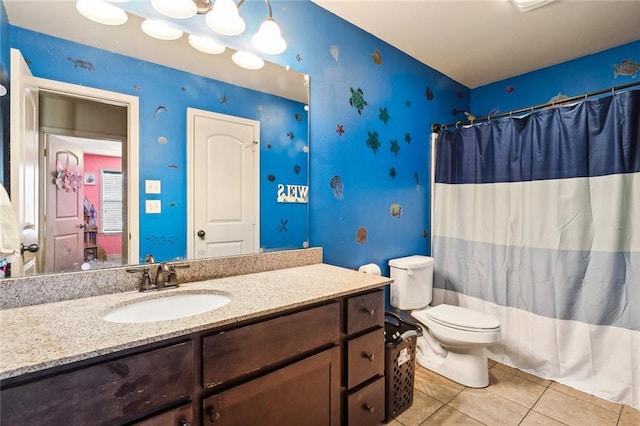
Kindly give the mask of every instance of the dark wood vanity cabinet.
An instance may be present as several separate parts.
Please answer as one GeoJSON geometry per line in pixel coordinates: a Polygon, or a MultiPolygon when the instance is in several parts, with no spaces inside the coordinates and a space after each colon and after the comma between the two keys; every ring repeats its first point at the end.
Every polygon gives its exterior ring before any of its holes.
{"type": "Polygon", "coordinates": [[[74,365],[61,367],[0,383],[0,425],[109,425],[132,424],[147,426],[234,425],[348,425],[359,426],[378,424],[384,419],[384,380],[383,291],[374,291],[197,333],[169,341],[105,356],[74,365]]]}
{"type": "Polygon", "coordinates": [[[188,401],[193,390],[194,370],[193,341],[187,341],[165,347],[102,362],[70,371],[63,371],[53,375],[16,386],[3,388],[0,394],[0,425],[93,425],[126,423],[179,403],[188,401]]]}

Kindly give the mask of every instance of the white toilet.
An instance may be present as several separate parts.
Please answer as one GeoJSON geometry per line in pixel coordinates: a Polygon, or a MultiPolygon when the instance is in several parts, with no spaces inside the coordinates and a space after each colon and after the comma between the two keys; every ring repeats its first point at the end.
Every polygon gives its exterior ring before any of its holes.
{"type": "Polygon", "coordinates": [[[500,324],[496,319],[484,313],[457,306],[443,304],[432,307],[428,306],[432,299],[434,258],[425,256],[415,255],[389,260],[390,276],[394,281],[390,286],[390,304],[397,309],[410,311],[411,316],[423,326],[424,333],[417,341],[416,360],[420,365],[452,380],[469,387],[481,388],[489,385],[488,367],[485,348],[499,341],[500,335],[500,324]]]}

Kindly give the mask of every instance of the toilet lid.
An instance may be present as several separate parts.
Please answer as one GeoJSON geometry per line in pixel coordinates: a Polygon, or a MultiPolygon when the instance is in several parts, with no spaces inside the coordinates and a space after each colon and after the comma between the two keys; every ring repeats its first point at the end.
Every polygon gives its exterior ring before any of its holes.
{"type": "Polygon", "coordinates": [[[463,330],[470,330],[487,331],[494,330],[500,327],[499,322],[494,318],[481,312],[458,306],[442,304],[423,311],[430,319],[443,325],[463,330]]]}

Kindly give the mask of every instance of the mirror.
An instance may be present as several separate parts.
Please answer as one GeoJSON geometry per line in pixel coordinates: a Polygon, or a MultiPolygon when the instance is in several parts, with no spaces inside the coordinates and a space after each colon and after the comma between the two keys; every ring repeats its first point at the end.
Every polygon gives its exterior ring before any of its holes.
{"type": "MultiPolygon", "coordinates": [[[[260,122],[259,173],[259,251],[303,248],[308,242],[308,211],[306,202],[278,202],[278,195],[293,188],[308,190],[308,82],[301,73],[267,62],[264,69],[255,71],[241,69],[230,62],[231,49],[220,55],[207,55],[191,49],[184,35],[179,41],[165,42],[151,39],[140,31],[141,18],[129,13],[129,21],[121,27],[107,27],[85,20],[75,9],[75,1],[40,1],[2,0],[12,26],[11,45],[21,50],[35,76],[137,96],[139,100],[139,238],[139,263],[151,252],[157,261],[185,259],[188,251],[188,237],[189,207],[185,189],[187,185],[187,107],[253,120],[260,122]],[[146,201],[159,201],[161,214],[145,212],[146,201]],[[160,194],[146,192],[146,181],[160,182],[160,194]]],[[[223,204],[232,202],[222,197],[216,203],[223,204]]],[[[196,224],[189,232],[196,234],[196,224]]]]}

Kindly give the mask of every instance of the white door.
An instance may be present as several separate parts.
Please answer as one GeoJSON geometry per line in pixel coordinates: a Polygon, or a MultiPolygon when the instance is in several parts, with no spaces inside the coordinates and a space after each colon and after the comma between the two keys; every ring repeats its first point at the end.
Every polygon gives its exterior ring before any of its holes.
{"type": "Polygon", "coordinates": [[[54,135],[45,134],[46,160],[46,176],[61,176],[57,179],[45,179],[45,194],[46,200],[45,217],[47,233],[45,237],[44,258],[43,272],[79,271],[84,260],[84,231],[86,227],[84,216],[83,200],[84,192],[81,181],[83,174],[83,160],[84,154],[80,146],[68,142],[54,135]]]}
{"type": "MultiPolygon", "coordinates": [[[[28,67],[19,50],[11,49],[11,103],[10,107],[11,117],[10,129],[11,199],[21,236],[21,243],[26,247],[31,246],[33,251],[38,243],[39,217],[38,209],[39,179],[38,134],[38,92],[37,85],[28,67]]],[[[40,272],[37,262],[37,254],[26,250],[22,257],[17,257],[12,264],[12,276],[30,275],[40,272]]]]}
{"type": "Polygon", "coordinates": [[[252,120],[188,108],[188,168],[189,174],[188,213],[191,219],[188,225],[188,256],[197,258],[255,253],[259,252],[259,122],[252,120]]]}

